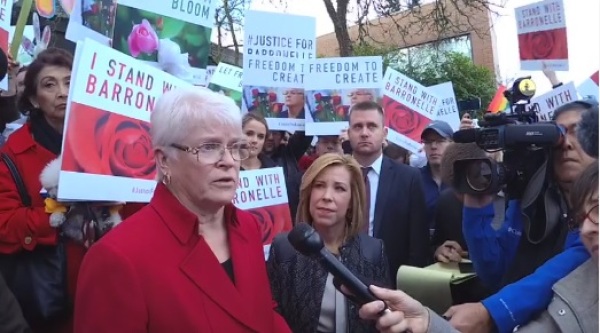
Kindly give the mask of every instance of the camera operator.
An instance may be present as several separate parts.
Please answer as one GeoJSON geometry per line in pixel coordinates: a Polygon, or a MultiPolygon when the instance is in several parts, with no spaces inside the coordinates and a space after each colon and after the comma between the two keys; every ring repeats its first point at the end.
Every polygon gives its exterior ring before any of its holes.
{"type": "Polygon", "coordinates": [[[527,323],[538,313],[546,308],[552,297],[552,286],[588,259],[589,255],[581,243],[578,231],[569,231],[570,203],[569,197],[571,186],[585,168],[595,160],[585,153],[577,139],[575,131],[583,112],[596,105],[588,101],[577,101],[563,106],[555,110],[553,120],[565,131],[562,143],[554,149],[551,166],[552,174],[541,200],[537,200],[539,207],[530,224],[524,224],[520,202],[516,199],[523,193],[508,193],[509,203],[503,228],[498,232],[491,229],[490,222],[494,215],[491,196],[464,195],[463,232],[475,267],[480,278],[492,288],[503,288],[498,292],[480,303],[472,303],[455,306],[449,309],[444,316],[450,317],[450,324],[462,332],[488,332],[496,328],[499,333],[513,332],[514,327],[527,323]],[[541,237],[532,242],[532,228],[538,228],[542,226],[541,237]],[[526,237],[520,237],[524,231],[526,237]]]}

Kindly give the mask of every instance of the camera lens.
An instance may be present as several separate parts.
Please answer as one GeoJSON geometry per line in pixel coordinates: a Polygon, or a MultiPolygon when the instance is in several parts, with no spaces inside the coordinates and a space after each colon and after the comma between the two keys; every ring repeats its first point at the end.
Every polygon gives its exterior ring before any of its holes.
{"type": "Polygon", "coordinates": [[[492,180],[492,174],[491,165],[488,160],[481,160],[479,161],[475,161],[467,165],[466,170],[466,179],[468,184],[471,189],[478,192],[482,192],[487,190],[491,186],[492,180]]]}

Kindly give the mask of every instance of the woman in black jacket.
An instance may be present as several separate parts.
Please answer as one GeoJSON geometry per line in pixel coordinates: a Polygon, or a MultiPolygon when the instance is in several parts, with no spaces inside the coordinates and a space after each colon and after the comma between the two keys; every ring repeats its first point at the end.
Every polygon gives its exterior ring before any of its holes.
{"type": "MultiPolygon", "coordinates": [[[[370,237],[363,232],[366,224],[364,208],[366,197],[364,184],[360,167],[352,157],[335,154],[325,154],[318,158],[307,170],[302,180],[297,218],[297,222],[305,222],[313,226],[323,240],[325,247],[339,259],[349,270],[369,284],[384,286],[391,286],[388,262],[384,250],[382,241],[370,237]]],[[[333,278],[321,265],[318,258],[306,257],[295,251],[287,239],[287,234],[280,234],[273,240],[267,265],[272,291],[280,312],[294,332],[310,333],[365,332],[377,332],[374,323],[359,319],[357,306],[351,303],[334,287],[333,278]]]]}

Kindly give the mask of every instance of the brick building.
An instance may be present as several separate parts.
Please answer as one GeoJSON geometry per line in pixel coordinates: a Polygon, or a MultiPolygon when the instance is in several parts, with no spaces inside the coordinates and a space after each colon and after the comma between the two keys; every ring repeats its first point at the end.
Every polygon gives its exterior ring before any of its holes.
{"type": "MultiPolygon", "coordinates": [[[[412,22],[423,17],[433,17],[429,15],[435,7],[434,3],[422,5],[418,16],[404,12],[400,12],[389,17],[382,17],[372,20],[367,27],[369,36],[386,47],[397,48],[397,52],[407,54],[413,58],[418,58],[419,53],[426,49],[434,49],[440,51],[457,51],[470,57],[475,64],[485,66],[496,73],[497,67],[497,57],[495,43],[495,35],[492,28],[491,14],[474,8],[460,8],[460,12],[450,4],[446,5],[447,16],[451,22],[442,35],[433,29],[423,28],[429,24],[418,23],[410,26],[407,33],[401,34],[397,26],[408,26],[408,22],[412,22]]],[[[339,47],[334,33],[330,33],[317,38],[317,52],[318,56],[332,57],[339,56],[339,47]]],[[[349,34],[352,41],[358,41],[359,26],[349,26],[349,34]]],[[[464,3],[458,0],[453,3],[464,3]]]]}

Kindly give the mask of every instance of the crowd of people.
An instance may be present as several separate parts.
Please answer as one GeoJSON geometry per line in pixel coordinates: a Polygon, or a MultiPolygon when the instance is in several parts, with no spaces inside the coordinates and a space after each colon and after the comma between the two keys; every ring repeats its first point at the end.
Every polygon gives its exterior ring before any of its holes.
{"type": "MultiPolygon", "coordinates": [[[[454,189],[454,161],[463,158],[487,158],[502,162],[502,152],[484,152],[476,144],[453,143],[453,128],[443,121],[432,121],[421,134],[425,164],[417,168],[419,157],[388,141],[382,107],[369,99],[351,105],[348,130],[334,136],[319,136],[313,148],[313,138],[300,130],[292,134],[270,130],[263,116],[251,112],[243,115],[231,99],[203,88],[177,89],[164,93],[151,114],[151,137],[159,179],[152,199],[147,205],[125,204],[121,211],[124,221],[104,235],[96,235],[92,246],[67,237],[51,223],[39,176],[46,164],[60,156],[73,59],[67,51],[51,48],[42,52],[27,68],[11,62],[8,91],[0,94],[0,124],[20,122],[24,125],[11,134],[1,148],[4,160],[0,165],[0,332],[75,332],[80,333],[207,332],[501,332],[598,332],[598,147],[581,146],[578,134],[582,118],[598,123],[598,103],[582,99],[555,109],[553,120],[564,133],[561,144],[553,149],[537,201],[529,202],[521,194],[503,190],[491,195],[463,194],[454,189]],[[308,223],[318,232],[328,250],[368,285],[379,301],[358,305],[315,257],[306,257],[295,250],[284,233],[276,235],[265,263],[261,232],[254,216],[232,205],[241,170],[283,167],[290,209],[295,224],[308,223]],[[396,287],[396,273],[403,264],[422,268],[435,262],[459,262],[468,257],[472,261],[481,285],[468,296],[469,302],[452,307],[438,315],[396,287]],[[23,284],[8,267],[9,259],[61,248],[65,266],[52,288],[60,290],[64,284],[65,302],[43,305],[54,310],[51,315],[35,312],[15,285],[23,284]]],[[[468,113],[461,121],[461,129],[474,127],[468,113]]],[[[46,286],[48,282],[38,278],[30,286],[46,286]]]]}

